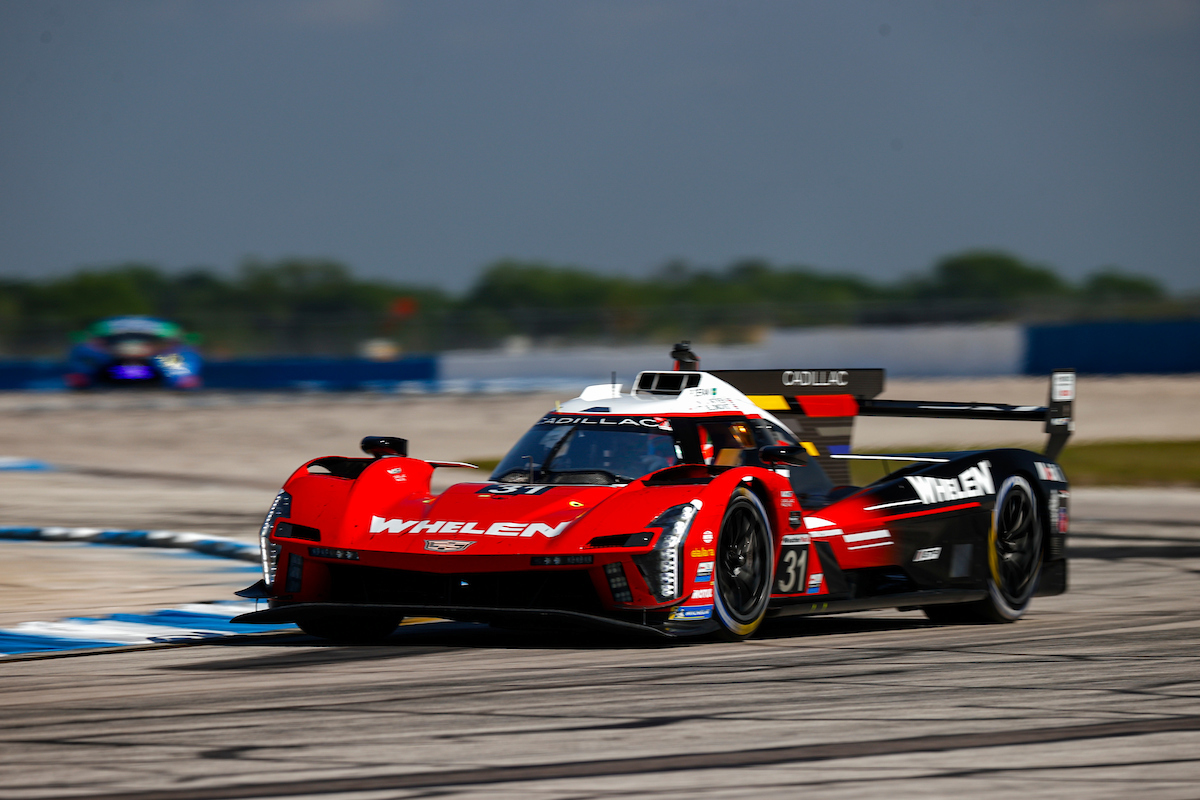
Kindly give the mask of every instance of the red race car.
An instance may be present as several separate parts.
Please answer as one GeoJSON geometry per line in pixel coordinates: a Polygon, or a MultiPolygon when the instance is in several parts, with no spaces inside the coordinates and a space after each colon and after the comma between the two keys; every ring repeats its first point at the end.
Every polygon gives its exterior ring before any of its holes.
{"type": "Polygon", "coordinates": [[[600,626],[673,636],[715,634],[736,640],[749,636],[770,616],[828,614],[878,608],[921,608],[933,621],[1016,621],[1036,596],[1065,592],[1068,483],[1054,459],[1070,435],[1074,372],[1054,372],[1048,406],[876,400],[883,388],[883,370],[778,370],[702,372],[687,346],[676,347],[676,370],[641,372],[627,394],[620,385],[593,385],[536,421],[485,481],[461,483],[433,495],[429,479],[436,468],[472,466],[408,457],[405,439],[369,436],[361,443],[369,458],[328,456],[311,460],[290,476],[261,526],[264,580],[238,594],[269,599],[269,608],[236,618],[245,623],[294,622],[309,634],[338,641],[363,642],[386,638],[405,617],[424,616],[508,626],[600,626]],[[1043,422],[1050,436],[1046,454],[1014,449],[870,456],[849,454],[850,426],[857,415],[1029,420],[1043,422]],[[848,463],[867,458],[895,469],[863,488],[850,485],[848,463]]]}

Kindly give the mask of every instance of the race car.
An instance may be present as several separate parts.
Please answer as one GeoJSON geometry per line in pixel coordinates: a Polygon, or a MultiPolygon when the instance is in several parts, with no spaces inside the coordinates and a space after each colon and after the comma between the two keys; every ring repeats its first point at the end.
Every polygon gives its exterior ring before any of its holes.
{"type": "Polygon", "coordinates": [[[372,436],[361,441],[367,457],[324,456],[302,465],[287,481],[260,527],[263,579],[239,595],[270,600],[267,608],[235,618],[242,623],[293,622],[309,634],[341,642],[367,642],[389,636],[405,616],[433,617],[511,627],[600,627],[668,636],[715,635],[734,640],[751,636],[769,616],[829,614],[883,608],[922,609],[932,621],[1013,622],[1025,614],[1034,596],[1063,593],[1067,584],[1068,483],[1055,458],[1072,431],[1073,371],[1054,372],[1048,406],[876,400],[884,385],[883,370],[772,370],[703,372],[685,342],[674,350],[676,370],[639,372],[628,392],[618,384],[596,384],[542,416],[500,462],[488,480],[456,484],[436,495],[429,485],[433,470],[474,465],[409,457],[403,438],[372,436]],[[1035,420],[1051,434],[1046,454],[1014,449],[859,456],[849,452],[850,426],[859,415],[1035,420]],[[867,458],[896,468],[867,486],[850,485],[848,463],[867,458]]]}
{"type": "Polygon", "coordinates": [[[70,388],[81,389],[97,387],[162,387],[180,389],[195,389],[201,386],[202,360],[178,325],[165,320],[142,316],[121,316],[101,320],[90,327],[82,336],[83,340],[73,347],[69,355],[65,381],[70,388]]]}

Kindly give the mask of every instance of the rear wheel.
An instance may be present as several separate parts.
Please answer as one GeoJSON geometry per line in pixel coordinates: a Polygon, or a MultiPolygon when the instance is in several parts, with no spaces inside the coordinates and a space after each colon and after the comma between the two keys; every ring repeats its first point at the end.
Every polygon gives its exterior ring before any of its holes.
{"type": "Polygon", "coordinates": [[[756,495],[740,486],[734,493],[726,509],[717,543],[714,571],[714,609],[723,637],[738,640],[748,637],[759,627],[766,613],[773,570],[773,545],[765,511],[756,495]]]}
{"type": "Polygon", "coordinates": [[[988,597],[975,603],[933,606],[924,608],[927,617],[936,622],[1013,622],[1022,617],[1028,608],[1037,585],[1043,561],[1042,548],[1043,533],[1034,493],[1027,480],[1020,476],[1012,476],[1005,480],[998,493],[988,540],[988,597]]]}
{"type": "Polygon", "coordinates": [[[311,619],[296,623],[305,634],[342,644],[375,644],[387,639],[398,627],[399,621],[389,618],[332,616],[311,619]]]}

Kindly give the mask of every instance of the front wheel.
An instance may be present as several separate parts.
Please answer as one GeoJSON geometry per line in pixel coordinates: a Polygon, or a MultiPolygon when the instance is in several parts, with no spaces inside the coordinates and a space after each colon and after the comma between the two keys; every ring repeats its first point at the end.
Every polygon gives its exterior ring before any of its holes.
{"type": "Polygon", "coordinates": [[[714,610],[722,634],[726,639],[739,640],[748,637],[758,628],[766,614],[773,571],[774,550],[766,513],[759,499],[746,488],[740,487],[734,492],[726,509],[717,543],[714,571],[714,610]]]}
{"type": "Polygon", "coordinates": [[[311,619],[296,623],[305,634],[342,644],[377,644],[387,639],[398,627],[400,621],[389,618],[332,616],[311,619]]]}
{"type": "Polygon", "coordinates": [[[1042,552],[1043,533],[1034,493],[1025,477],[1013,476],[1005,480],[998,492],[988,539],[988,597],[975,603],[932,606],[924,608],[926,616],[933,621],[943,623],[972,622],[1014,623],[1027,611],[1037,585],[1043,561],[1042,552]]]}

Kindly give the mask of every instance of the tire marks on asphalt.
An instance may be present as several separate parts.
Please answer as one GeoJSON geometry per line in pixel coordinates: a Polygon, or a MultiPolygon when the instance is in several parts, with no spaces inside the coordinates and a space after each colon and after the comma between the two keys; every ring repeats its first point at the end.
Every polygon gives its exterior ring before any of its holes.
{"type": "Polygon", "coordinates": [[[506,767],[492,767],[318,780],[281,781],[208,788],[175,788],[171,790],[72,795],[80,800],[249,800],[294,795],[314,795],[587,778],[702,770],[740,768],[918,753],[941,752],[997,747],[1024,746],[1200,730],[1200,716],[1188,716],[966,734],[934,735],[897,739],[823,744],[704,753],[696,753],[506,767]]]}

